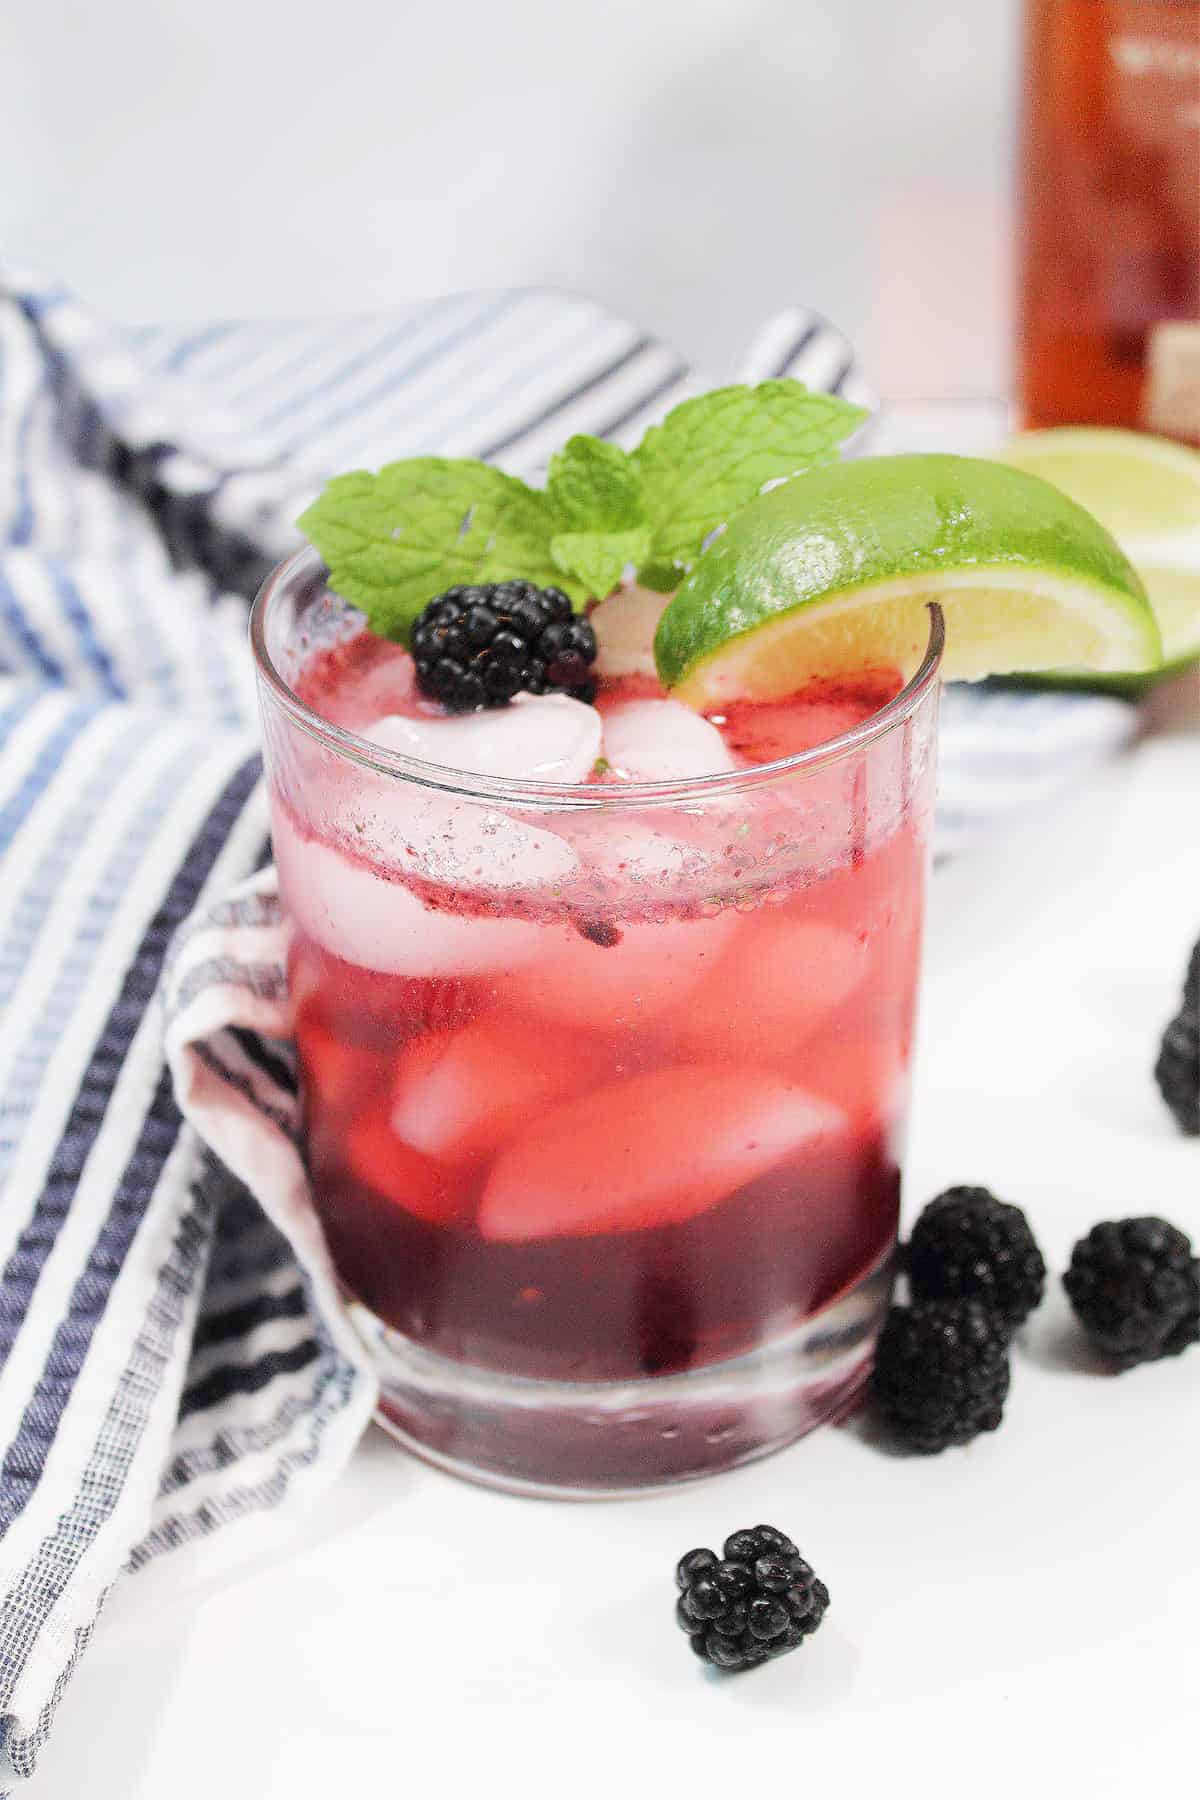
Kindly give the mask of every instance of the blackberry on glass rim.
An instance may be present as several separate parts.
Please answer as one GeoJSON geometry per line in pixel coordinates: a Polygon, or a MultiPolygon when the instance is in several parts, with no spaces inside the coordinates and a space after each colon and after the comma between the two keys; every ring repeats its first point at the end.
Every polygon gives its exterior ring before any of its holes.
{"type": "Polygon", "coordinates": [[[510,580],[501,583],[451,588],[428,604],[414,622],[410,643],[419,687],[451,711],[462,712],[505,705],[520,692],[537,695],[558,691],[589,702],[596,693],[589,674],[597,651],[595,635],[587,619],[575,617],[569,597],[556,587],[538,588],[528,581],[510,580]]]}

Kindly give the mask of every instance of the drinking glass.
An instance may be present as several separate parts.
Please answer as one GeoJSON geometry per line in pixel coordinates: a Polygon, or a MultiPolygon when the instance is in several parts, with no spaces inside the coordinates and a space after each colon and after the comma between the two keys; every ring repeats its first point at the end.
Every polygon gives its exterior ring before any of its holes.
{"type": "Polygon", "coordinates": [[[843,736],[762,767],[685,780],[582,786],[456,772],[400,755],[321,718],[295,691],[309,657],[362,631],[363,618],[330,592],[320,559],[304,550],[271,574],[252,613],[276,864],[290,935],[289,974],[312,1194],[351,1313],[378,1363],[382,1421],[408,1446],[443,1467],[515,1492],[603,1495],[700,1476],[767,1454],[848,1407],[865,1377],[891,1285],[934,784],[942,619],[934,607],[922,664],[896,697],[843,736]]]}

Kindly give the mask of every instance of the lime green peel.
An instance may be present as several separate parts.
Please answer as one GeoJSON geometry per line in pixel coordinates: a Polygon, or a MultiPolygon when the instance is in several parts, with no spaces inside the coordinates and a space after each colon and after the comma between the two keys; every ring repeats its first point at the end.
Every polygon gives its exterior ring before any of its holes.
{"type": "Polygon", "coordinates": [[[1043,477],[1092,512],[1122,541],[1168,533],[1200,533],[1200,452],[1167,439],[1113,427],[1054,427],[1017,435],[994,452],[996,460],[1043,477]]]}
{"type": "Polygon", "coordinates": [[[1180,672],[1200,660],[1200,451],[1150,435],[1103,427],[1060,427],[1020,434],[994,452],[996,460],[1041,476],[1095,514],[1116,537],[1141,577],[1160,628],[1163,651],[1162,668],[1148,673],[1106,674],[1068,669],[1025,678],[1037,685],[1108,692],[1134,699],[1155,681],[1180,672]]]}

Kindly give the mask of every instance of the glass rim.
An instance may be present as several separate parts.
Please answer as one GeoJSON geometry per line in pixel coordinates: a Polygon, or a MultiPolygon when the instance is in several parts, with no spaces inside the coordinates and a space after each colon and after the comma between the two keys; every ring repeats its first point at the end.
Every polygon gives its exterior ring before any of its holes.
{"type": "Polygon", "coordinates": [[[326,570],[316,549],[307,545],[281,561],[265,579],[253,603],[249,620],[250,642],[260,684],[291,722],[329,751],[375,774],[466,798],[559,809],[622,809],[650,805],[684,804],[766,785],[790,774],[817,770],[863,749],[910,720],[938,678],[946,638],[942,608],[935,602],[926,603],[931,627],[920,665],[898,693],[868,718],[827,742],[767,764],[697,776],[607,786],[539,781],[451,769],[389,749],[325,719],[300,699],[274,663],[266,645],[266,618],[273,601],[289,580],[326,570]]]}

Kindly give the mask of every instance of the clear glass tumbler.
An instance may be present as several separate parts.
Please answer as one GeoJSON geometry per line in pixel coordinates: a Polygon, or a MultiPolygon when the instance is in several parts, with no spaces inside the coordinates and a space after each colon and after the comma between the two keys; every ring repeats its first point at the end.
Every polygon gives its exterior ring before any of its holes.
{"type": "Polygon", "coordinates": [[[320,560],[304,551],[270,576],[252,614],[276,863],[292,936],[289,967],[313,1195],[349,1305],[379,1364],[384,1422],[409,1446],[443,1467],[518,1492],[603,1495],[695,1477],[762,1456],[846,1408],[864,1378],[890,1289],[933,796],[941,622],[935,608],[924,662],[897,697],[843,737],[765,767],[690,780],[575,787],[459,773],[404,757],[326,721],[296,696],[296,680],[313,650],[361,632],[363,619],[329,592],[320,560]]]}

